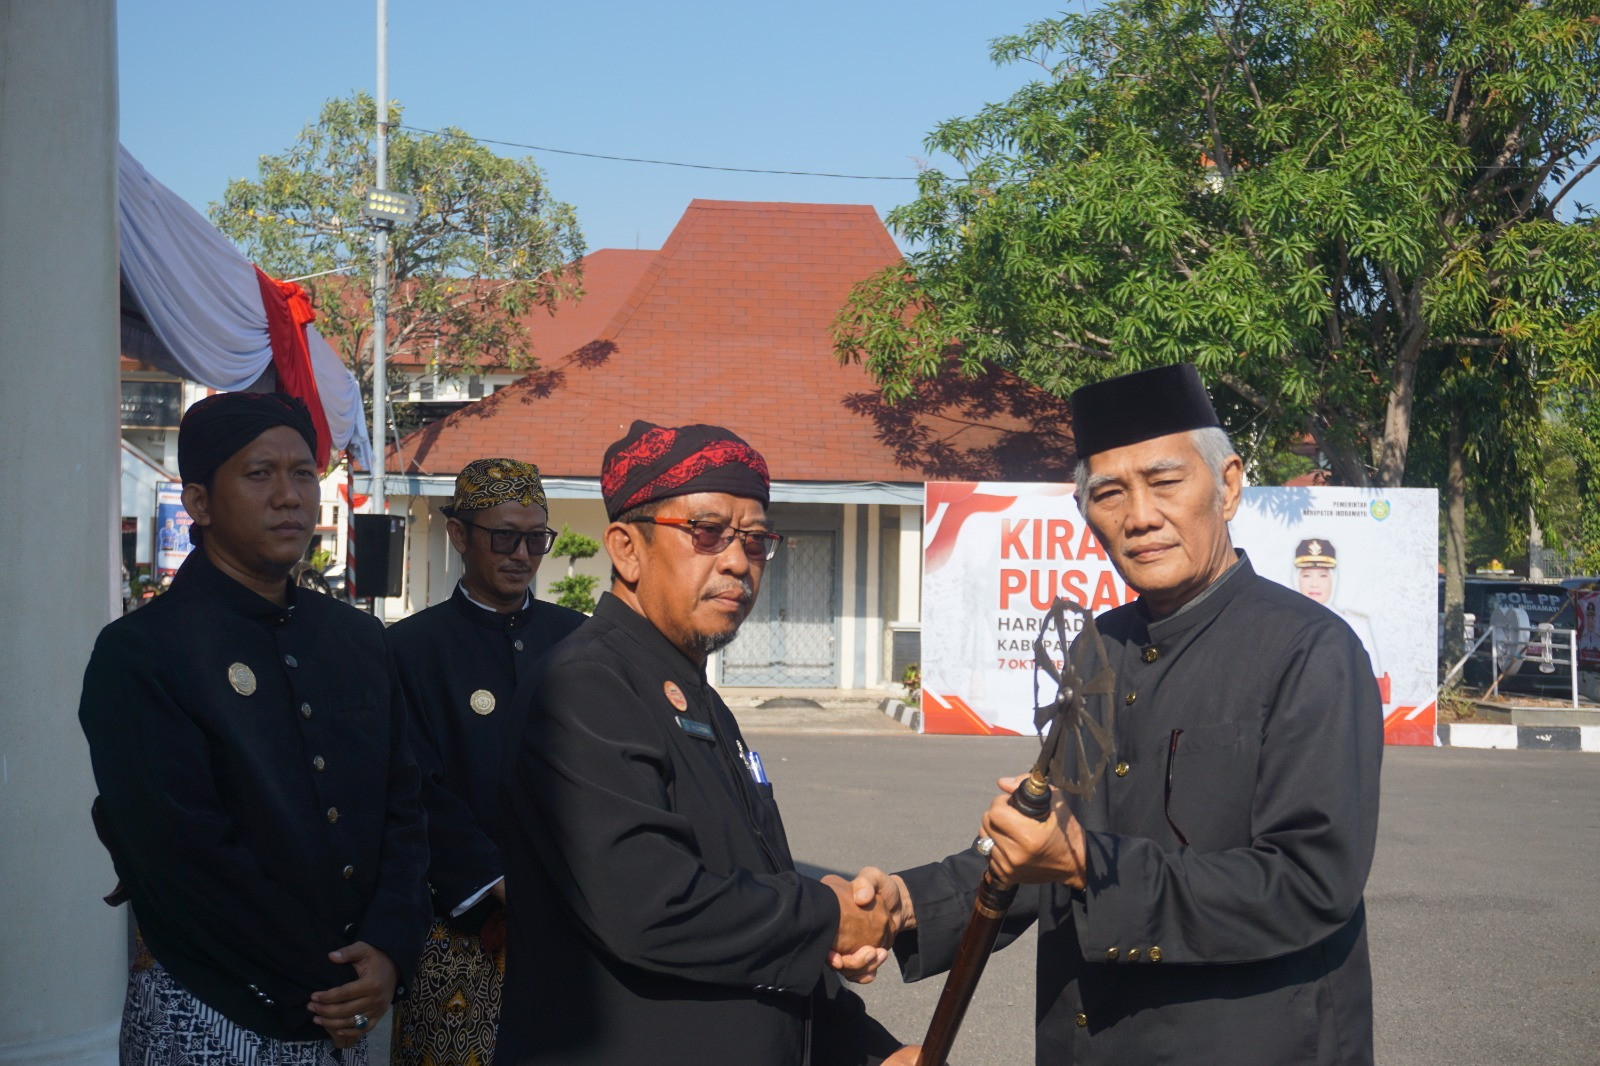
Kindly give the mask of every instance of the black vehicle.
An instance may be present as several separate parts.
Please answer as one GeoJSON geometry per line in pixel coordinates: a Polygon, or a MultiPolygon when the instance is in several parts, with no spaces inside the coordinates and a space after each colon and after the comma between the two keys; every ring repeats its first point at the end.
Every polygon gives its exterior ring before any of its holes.
{"type": "MultiPolygon", "coordinates": [[[[1569,690],[1571,682],[1570,668],[1563,660],[1571,652],[1564,641],[1555,648],[1553,670],[1543,670],[1539,661],[1543,648],[1538,627],[1547,623],[1560,630],[1574,627],[1570,590],[1560,584],[1519,579],[1469,576],[1464,583],[1465,641],[1469,648],[1488,627],[1499,622],[1503,634],[1496,649],[1491,650],[1492,637],[1484,641],[1463,669],[1463,681],[1468,687],[1487,688],[1494,682],[1494,661],[1498,653],[1501,688],[1529,692],[1569,690]]],[[[1444,581],[1439,580],[1440,641],[1443,646],[1444,581]]]]}

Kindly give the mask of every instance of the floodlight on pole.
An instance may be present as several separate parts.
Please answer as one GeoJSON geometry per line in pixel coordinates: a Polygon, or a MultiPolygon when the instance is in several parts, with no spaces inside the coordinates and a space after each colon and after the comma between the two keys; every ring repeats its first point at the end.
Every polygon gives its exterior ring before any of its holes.
{"type": "Polygon", "coordinates": [[[362,214],[374,224],[386,228],[392,228],[397,224],[411,222],[416,218],[418,205],[415,198],[406,194],[389,190],[373,189],[368,192],[366,200],[362,208],[362,214]]]}

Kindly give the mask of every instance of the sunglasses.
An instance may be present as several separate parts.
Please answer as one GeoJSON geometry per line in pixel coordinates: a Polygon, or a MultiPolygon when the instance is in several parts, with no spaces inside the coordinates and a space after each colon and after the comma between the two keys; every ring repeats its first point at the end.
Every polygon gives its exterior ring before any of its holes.
{"type": "Polygon", "coordinates": [[[482,526],[472,522],[457,518],[463,526],[482,531],[488,534],[490,550],[496,554],[511,555],[516,551],[519,544],[524,545],[529,555],[542,556],[550,551],[557,536],[555,531],[548,529],[535,530],[526,532],[517,530],[499,529],[482,526]]]}
{"type": "Polygon", "coordinates": [[[652,517],[644,520],[654,524],[683,529],[690,534],[694,551],[699,554],[716,555],[724,551],[738,538],[747,556],[754,560],[770,560],[774,557],[783,538],[780,534],[759,530],[741,530],[724,523],[696,519],[652,517]]]}

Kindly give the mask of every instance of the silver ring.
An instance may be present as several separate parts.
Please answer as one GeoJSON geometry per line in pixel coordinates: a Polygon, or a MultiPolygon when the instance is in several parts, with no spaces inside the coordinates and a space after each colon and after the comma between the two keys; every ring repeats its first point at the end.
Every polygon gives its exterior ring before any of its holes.
{"type": "Polygon", "coordinates": [[[990,856],[995,844],[993,838],[986,836],[981,836],[974,839],[973,850],[982,857],[987,858],[990,856]]]}
{"type": "Polygon", "coordinates": [[[365,1014],[361,1013],[357,1013],[352,1020],[354,1026],[357,1030],[362,1031],[366,1030],[369,1024],[369,1020],[365,1014]]]}

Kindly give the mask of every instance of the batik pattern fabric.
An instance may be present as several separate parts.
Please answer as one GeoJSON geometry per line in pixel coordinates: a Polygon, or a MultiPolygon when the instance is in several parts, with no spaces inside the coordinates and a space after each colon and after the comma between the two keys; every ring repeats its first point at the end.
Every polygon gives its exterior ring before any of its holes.
{"type": "Polygon", "coordinates": [[[534,505],[547,509],[547,501],[538,468],[535,464],[508,458],[483,458],[467,464],[457,476],[454,495],[447,516],[485,509],[507,503],[534,505]]]}
{"type": "Polygon", "coordinates": [[[182,987],[161,965],[143,954],[130,973],[120,1036],[120,1066],[368,1066],[368,1041],[364,1036],[354,1047],[340,1050],[330,1041],[276,1041],[234,1024],[182,987]]]}
{"type": "Polygon", "coordinates": [[[723,493],[759,500],[764,508],[770,501],[770,474],[763,456],[741,438],[723,427],[700,425],[667,428],[637,419],[625,437],[609,446],[602,460],[601,489],[609,520],[615,521],[626,512],[656,500],[697,493],[723,493]]]}
{"type": "Polygon", "coordinates": [[[441,920],[435,922],[425,943],[414,987],[408,998],[396,1004],[390,1066],[489,1066],[493,1059],[501,1007],[505,962],[503,926],[492,920],[484,929],[485,935],[498,928],[498,936],[465,935],[441,920]]]}

